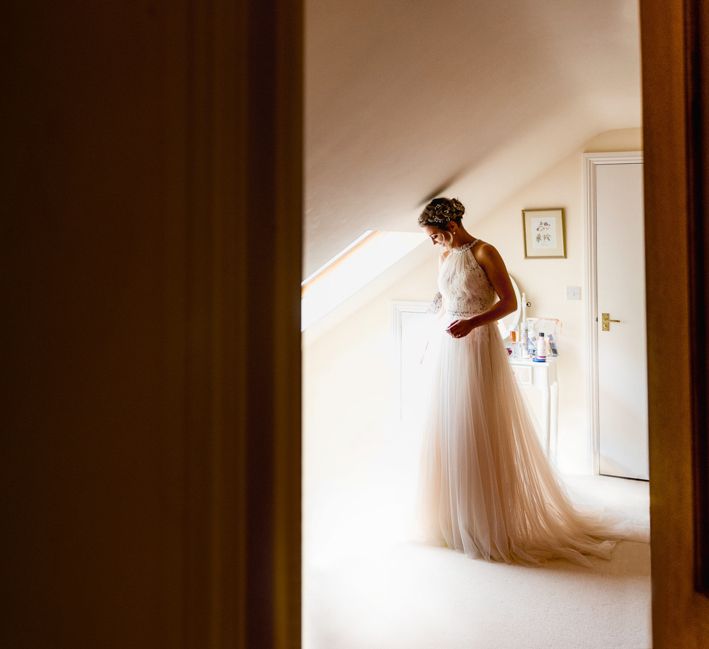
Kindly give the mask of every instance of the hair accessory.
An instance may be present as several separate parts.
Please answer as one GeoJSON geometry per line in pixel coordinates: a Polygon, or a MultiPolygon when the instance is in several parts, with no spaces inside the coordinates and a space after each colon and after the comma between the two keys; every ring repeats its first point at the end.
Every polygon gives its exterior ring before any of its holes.
{"type": "Polygon", "coordinates": [[[463,204],[456,198],[450,199],[441,197],[433,199],[426,207],[419,218],[419,225],[433,225],[439,227],[444,227],[451,221],[457,221],[461,219],[465,211],[463,204]]]}

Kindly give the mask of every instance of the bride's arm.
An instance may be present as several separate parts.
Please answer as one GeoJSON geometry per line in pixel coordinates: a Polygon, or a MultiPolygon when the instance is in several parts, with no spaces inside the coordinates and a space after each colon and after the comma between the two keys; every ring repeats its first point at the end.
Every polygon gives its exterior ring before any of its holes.
{"type": "Polygon", "coordinates": [[[495,247],[488,243],[483,242],[474,252],[476,259],[485,272],[499,298],[499,299],[490,309],[470,318],[453,322],[449,328],[450,333],[465,335],[476,327],[496,321],[515,311],[517,307],[517,301],[510,277],[503,260],[495,247]]]}

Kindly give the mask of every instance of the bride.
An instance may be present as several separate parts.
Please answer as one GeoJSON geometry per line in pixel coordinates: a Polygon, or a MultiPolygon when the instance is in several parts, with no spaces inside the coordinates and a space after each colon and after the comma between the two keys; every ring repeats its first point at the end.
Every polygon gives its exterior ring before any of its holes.
{"type": "Polygon", "coordinates": [[[569,500],[559,477],[543,452],[508,361],[508,356],[495,322],[517,308],[516,297],[503,260],[493,246],[469,234],[461,224],[465,208],[458,199],[436,198],[427,205],[418,221],[435,245],[443,247],[439,262],[438,285],[441,301],[431,394],[420,459],[417,514],[419,535],[424,542],[456,549],[471,557],[513,563],[537,564],[552,558],[565,558],[584,565],[592,565],[586,554],[609,559],[616,540],[599,521],[577,510],[569,500]]]}

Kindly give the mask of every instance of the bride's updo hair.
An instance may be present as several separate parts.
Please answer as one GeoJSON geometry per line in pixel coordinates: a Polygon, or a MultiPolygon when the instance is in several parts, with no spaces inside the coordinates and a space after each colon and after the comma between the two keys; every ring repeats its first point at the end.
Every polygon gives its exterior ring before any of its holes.
{"type": "Polygon", "coordinates": [[[429,225],[438,227],[442,229],[447,229],[447,225],[451,220],[460,223],[466,208],[463,205],[458,199],[454,198],[450,199],[442,197],[438,197],[430,201],[423,211],[418,220],[419,226],[429,225]]]}
{"type": "Polygon", "coordinates": [[[441,230],[446,241],[450,242],[453,236],[448,230],[448,225],[452,220],[460,225],[465,209],[464,205],[456,198],[437,197],[430,201],[419,217],[418,221],[419,227],[428,226],[434,226],[441,230]]]}

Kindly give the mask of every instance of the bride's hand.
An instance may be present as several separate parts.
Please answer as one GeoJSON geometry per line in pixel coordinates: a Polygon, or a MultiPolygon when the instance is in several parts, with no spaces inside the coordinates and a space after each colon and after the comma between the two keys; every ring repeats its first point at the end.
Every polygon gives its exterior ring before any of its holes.
{"type": "Polygon", "coordinates": [[[462,338],[472,331],[474,327],[473,318],[469,319],[462,319],[454,321],[448,326],[447,330],[450,335],[455,338],[462,338]]]}

